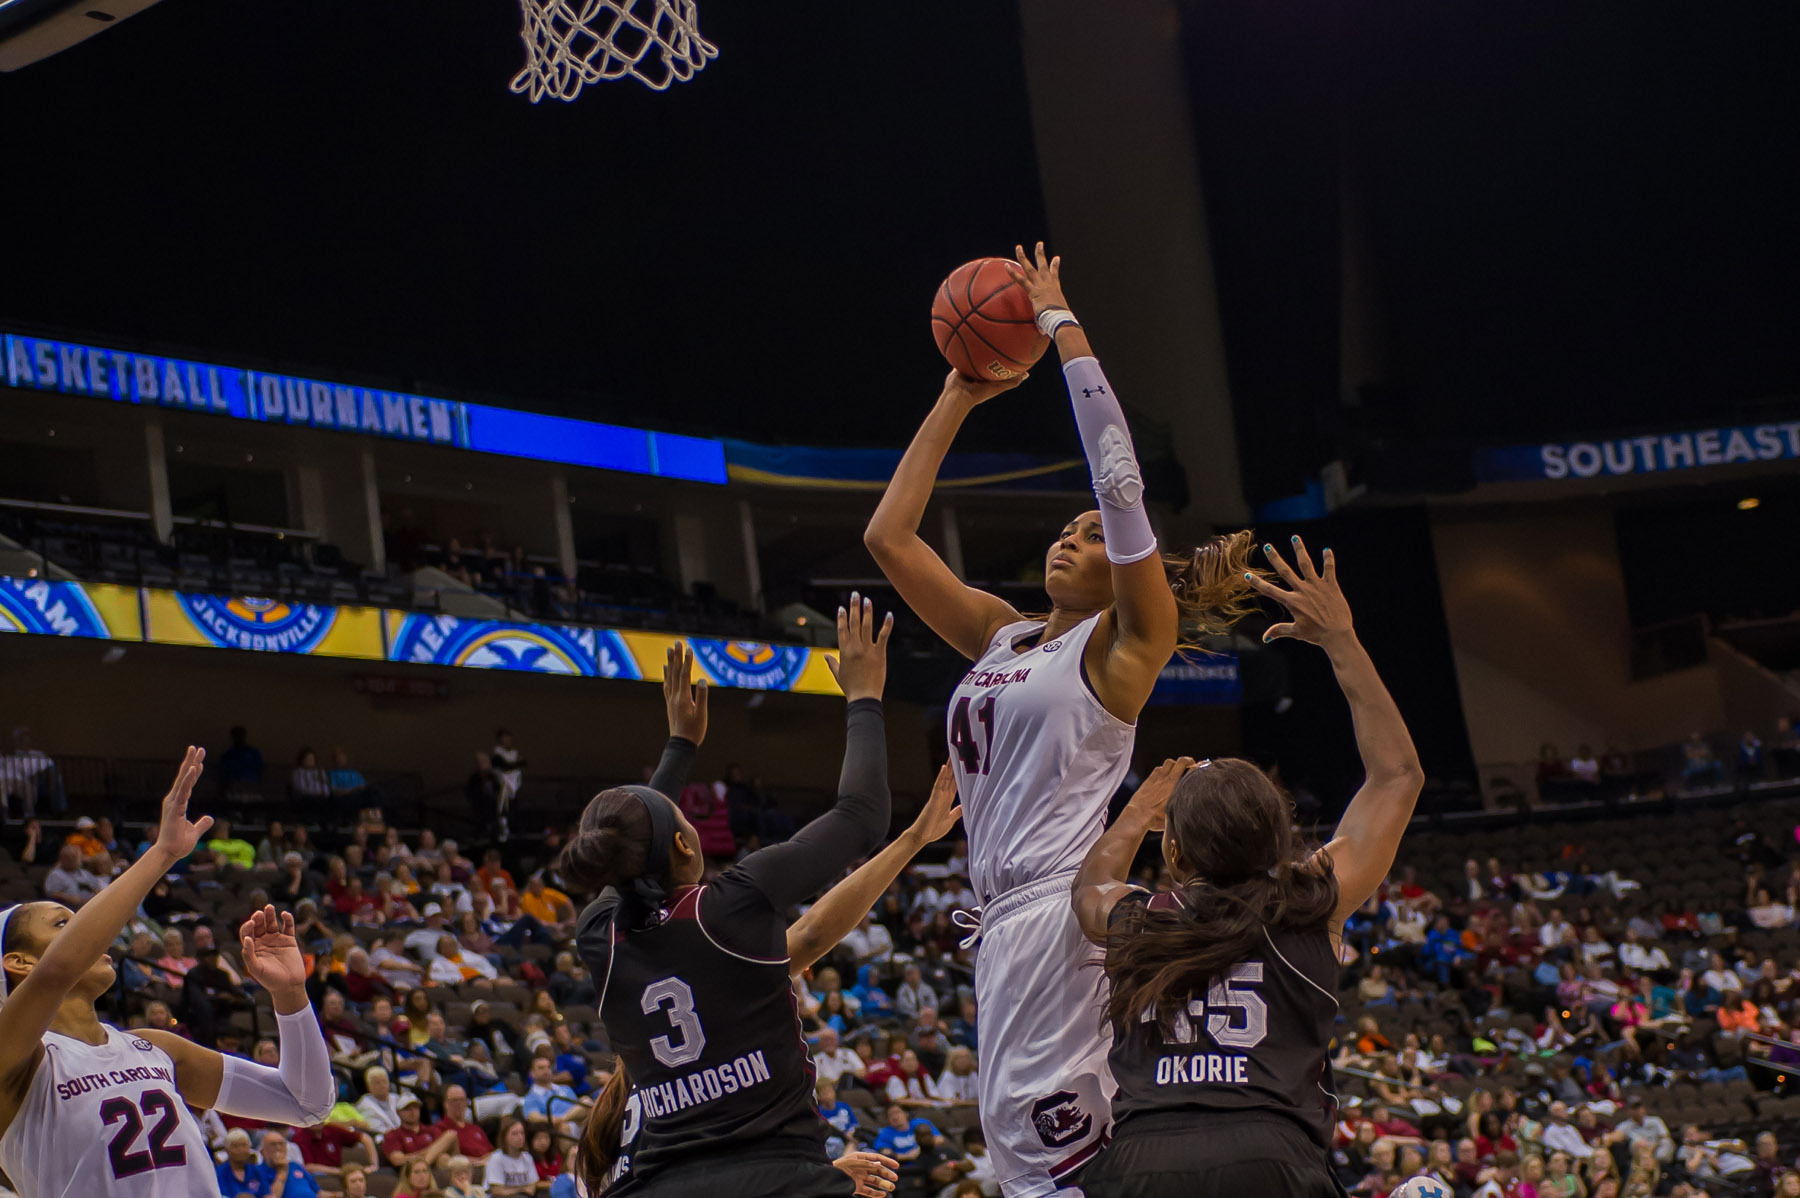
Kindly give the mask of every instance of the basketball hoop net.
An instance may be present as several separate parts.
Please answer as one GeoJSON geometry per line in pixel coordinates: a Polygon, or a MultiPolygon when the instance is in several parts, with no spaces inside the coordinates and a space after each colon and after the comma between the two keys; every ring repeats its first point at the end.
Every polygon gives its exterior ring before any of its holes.
{"type": "Polygon", "coordinates": [[[527,94],[534,104],[547,96],[570,102],[586,84],[632,76],[655,90],[665,90],[674,83],[687,81],[719,53],[699,32],[694,0],[520,0],[523,13],[521,37],[527,52],[527,63],[511,81],[512,92],[527,94]]]}

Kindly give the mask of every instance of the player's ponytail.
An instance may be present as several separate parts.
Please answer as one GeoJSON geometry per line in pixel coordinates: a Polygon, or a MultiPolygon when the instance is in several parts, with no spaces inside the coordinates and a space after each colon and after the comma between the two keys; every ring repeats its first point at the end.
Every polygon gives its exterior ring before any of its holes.
{"type": "Polygon", "coordinates": [[[1224,633],[1257,606],[1257,597],[1244,576],[1255,571],[1251,559],[1257,543],[1252,530],[1241,530],[1235,533],[1216,535],[1186,555],[1163,555],[1164,567],[1179,610],[1184,634],[1189,640],[1224,633]]]}
{"type": "Polygon", "coordinates": [[[1315,854],[1296,837],[1288,798],[1254,763],[1221,758],[1184,775],[1168,805],[1165,836],[1172,838],[1179,874],[1191,879],[1178,890],[1179,908],[1155,911],[1140,901],[1126,905],[1110,931],[1104,966],[1110,987],[1105,1016],[1117,1035],[1127,1034],[1148,1011],[1167,1030],[1193,997],[1204,997],[1215,982],[1266,944],[1268,934],[1291,928],[1324,929],[1336,907],[1338,887],[1328,858],[1315,854]]]}
{"type": "Polygon", "coordinates": [[[622,1136],[631,1084],[623,1058],[615,1058],[612,1074],[596,1100],[590,1112],[577,1150],[576,1173],[587,1194],[598,1197],[606,1189],[612,1172],[623,1152],[622,1136]]]}
{"type": "Polygon", "coordinates": [[[556,873],[577,890],[595,894],[608,887],[628,891],[632,882],[647,871],[652,835],[651,818],[643,802],[632,789],[618,787],[601,792],[588,804],[575,831],[556,862],[556,873]]]}

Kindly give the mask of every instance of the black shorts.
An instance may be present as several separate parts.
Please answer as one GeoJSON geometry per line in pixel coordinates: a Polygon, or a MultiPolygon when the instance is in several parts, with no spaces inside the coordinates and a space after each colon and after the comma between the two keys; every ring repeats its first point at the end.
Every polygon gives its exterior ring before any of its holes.
{"type": "Polygon", "coordinates": [[[1176,1112],[1136,1117],[1121,1125],[1115,1138],[1076,1179],[1087,1198],[1315,1198],[1342,1198],[1344,1192],[1329,1168],[1326,1152],[1299,1125],[1279,1115],[1176,1112]]]}
{"type": "Polygon", "coordinates": [[[855,1193],[855,1186],[846,1173],[823,1161],[763,1156],[745,1160],[721,1157],[664,1170],[649,1181],[618,1192],[631,1198],[718,1198],[725,1194],[743,1198],[847,1198],[855,1193]]]}

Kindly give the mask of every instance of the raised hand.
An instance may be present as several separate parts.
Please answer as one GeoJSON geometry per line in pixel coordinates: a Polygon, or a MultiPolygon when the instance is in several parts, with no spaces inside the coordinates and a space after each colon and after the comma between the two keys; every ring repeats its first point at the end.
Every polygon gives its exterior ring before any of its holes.
{"type": "Polygon", "coordinates": [[[1127,806],[1147,817],[1150,831],[1161,831],[1165,825],[1167,807],[1176,785],[1197,764],[1192,757],[1167,760],[1154,770],[1131,797],[1127,806]]]}
{"type": "Polygon", "coordinates": [[[838,657],[827,657],[828,665],[848,701],[881,697],[885,685],[887,643],[894,625],[894,618],[891,611],[876,630],[872,601],[852,592],[848,608],[840,607],[837,618],[838,657]]]}
{"type": "Polygon", "coordinates": [[[679,641],[667,650],[663,686],[670,736],[682,737],[698,745],[704,740],[708,723],[708,683],[704,675],[696,682],[692,682],[693,651],[685,641],[679,641]]]}
{"type": "Polygon", "coordinates": [[[174,782],[163,800],[161,815],[155,847],[169,854],[172,860],[181,860],[190,854],[213,823],[213,817],[207,815],[191,822],[187,817],[188,800],[203,769],[205,749],[189,745],[174,782]]]}
{"type": "Polygon", "coordinates": [[[954,776],[949,764],[944,764],[937,776],[930,796],[911,827],[922,845],[937,841],[948,834],[962,815],[962,808],[956,803],[957,791],[954,776]]]}
{"type": "Polygon", "coordinates": [[[1022,271],[1024,284],[1036,314],[1040,314],[1047,310],[1057,308],[1067,309],[1069,305],[1063,293],[1060,278],[1060,256],[1048,257],[1043,241],[1036,242],[1034,255],[1028,256],[1022,244],[1015,247],[1015,259],[1022,271]]]}
{"type": "Polygon", "coordinates": [[[1246,573],[1250,585],[1260,593],[1283,604],[1289,615],[1289,621],[1272,625],[1263,636],[1264,643],[1285,637],[1323,646],[1333,639],[1350,635],[1353,631],[1351,612],[1337,583],[1334,554],[1329,548],[1323,552],[1322,571],[1316,570],[1302,539],[1297,535],[1291,538],[1299,569],[1290,566],[1271,545],[1265,544],[1262,549],[1279,576],[1292,589],[1284,589],[1265,579],[1246,573]]]}
{"type": "Polygon", "coordinates": [[[898,1160],[876,1153],[851,1150],[832,1163],[856,1183],[855,1198],[882,1198],[894,1191],[897,1180],[898,1160]]]}
{"type": "Polygon", "coordinates": [[[967,408],[973,408],[1000,394],[1018,387],[1029,377],[1029,372],[1021,372],[1006,380],[971,379],[952,369],[946,379],[941,399],[953,401],[967,408]]]}
{"type": "Polygon", "coordinates": [[[272,993],[283,988],[303,988],[307,979],[307,970],[297,941],[292,913],[279,912],[271,905],[253,912],[240,927],[240,943],[244,965],[250,977],[272,993]]]}

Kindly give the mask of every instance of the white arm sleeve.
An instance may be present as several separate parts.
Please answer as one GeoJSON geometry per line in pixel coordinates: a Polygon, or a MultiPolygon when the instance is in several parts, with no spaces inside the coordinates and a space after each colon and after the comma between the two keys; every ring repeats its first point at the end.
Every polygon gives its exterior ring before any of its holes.
{"type": "Polygon", "coordinates": [[[1121,408],[1095,357],[1083,356],[1065,363],[1063,369],[1100,509],[1109,562],[1122,565],[1142,560],[1157,551],[1157,541],[1142,501],[1144,488],[1141,473],[1121,408]]]}
{"type": "Polygon", "coordinates": [[[223,1057],[224,1068],[215,1108],[225,1114],[305,1127],[321,1122],[335,1104],[337,1089],[324,1036],[310,1008],[290,1014],[278,1014],[280,1065],[274,1068],[229,1055],[223,1057]]]}

